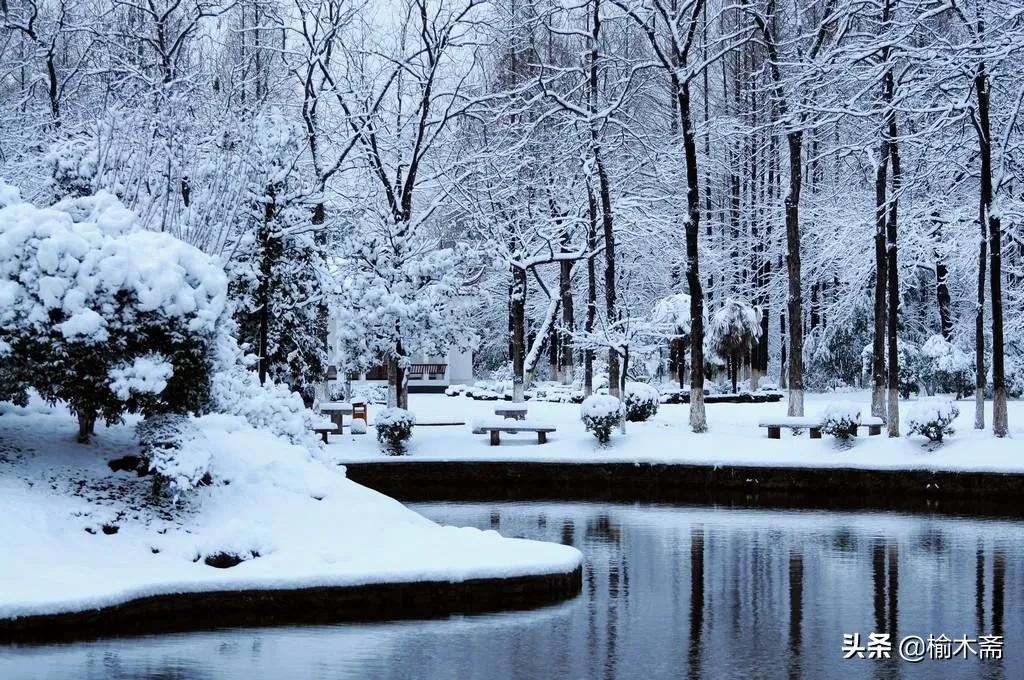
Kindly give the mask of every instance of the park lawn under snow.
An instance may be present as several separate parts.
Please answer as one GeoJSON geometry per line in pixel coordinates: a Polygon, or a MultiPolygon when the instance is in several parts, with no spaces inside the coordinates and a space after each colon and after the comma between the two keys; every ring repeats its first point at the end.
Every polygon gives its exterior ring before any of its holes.
{"type": "MultiPolygon", "coordinates": [[[[332,437],[326,453],[338,462],[454,460],[561,462],[616,462],[813,467],[850,467],[872,469],[919,469],[1024,472],[1024,401],[1009,402],[1010,438],[996,439],[989,430],[973,430],[974,402],[969,400],[955,402],[961,414],[953,424],[957,432],[940,445],[930,446],[924,437],[889,438],[885,435],[868,437],[866,427],[848,444],[827,436],[819,440],[810,440],[806,431],[796,437],[784,429],[781,440],[770,440],[758,420],[786,415],[786,401],[764,404],[707,404],[709,432],[697,435],[688,428],[688,405],[662,404],[653,420],[643,423],[628,423],[625,436],[616,430],[608,446],[600,447],[593,435],[583,429],[579,405],[526,401],[529,419],[556,425],[558,431],[548,435],[548,444],[538,445],[534,434],[502,434],[500,447],[490,447],[487,435],[472,434],[471,423],[494,417],[494,407],[509,402],[475,401],[469,398],[429,394],[412,394],[409,404],[419,423],[414,429],[407,457],[384,457],[370,427],[369,434],[332,437]],[[423,426],[432,422],[466,422],[464,426],[423,426]]],[[[870,415],[870,394],[865,391],[836,394],[807,394],[805,412],[810,416],[822,413],[830,402],[852,402],[861,405],[863,415],[870,415]]],[[[905,420],[915,401],[900,402],[901,417],[905,420]]],[[[990,424],[991,402],[986,404],[990,424]]],[[[370,405],[371,424],[375,407],[370,405]]]]}
{"type": "Polygon", "coordinates": [[[343,467],[322,462],[317,455],[255,430],[235,416],[207,416],[197,421],[211,448],[213,485],[198,488],[177,507],[168,500],[154,506],[147,502],[151,481],[132,472],[111,472],[106,462],[138,451],[131,426],[99,427],[94,444],[75,444],[76,422],[66,411],[33,404],[23,409],[0,403],[0,596],[0,618],[78,611],[116,604],[143,596],[183,592],[354,585],[385,582],[444,581],[568,572],[580,565],[581,553],[567,546],[501,537],[497,532],[439,526],[391,499],[346,479],[343,467]],[[251,558],[227,570],[207,566],[203,558],[223,551],[251,558]]]}

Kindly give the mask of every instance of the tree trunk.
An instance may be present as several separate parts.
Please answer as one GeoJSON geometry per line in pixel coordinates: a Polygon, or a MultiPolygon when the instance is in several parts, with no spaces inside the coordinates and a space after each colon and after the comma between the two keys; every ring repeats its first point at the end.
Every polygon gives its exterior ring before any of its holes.
{"type": "MultiPolygon", "coordinates": [[[[1008,430],[1007,398],[1005,382],[1003,315],[1001,289],[1001,215],[992,209],[994,194],[992,179],[992,150],[990,116],[990,84],[985,63],[980,62],[975,80],[975,89],[978,105],[980,154],[981,158],[981,201],[988,224],[992,324],[993,422],[993,434],[998,437],[1006,437],[1008,430]]],[[[984,26],[979,21],[979,34],[984,34],[984,26]]],[[[980,229],[986,230],[983,222],[980,229]]],[[[983,286],[983,278],[978,279],[983,286]]]]}
{"type": "Polygon", "coordinates": [[[683,131],[684,153],[686,161],[688,214],[685,227],[686,251],[687,258],[686,275],[689,290],[691,323],[690,336],[690,404],[689,423],[692,431],[698,433],[707,431],[707,424],[704,397],[704,356],[703,352],[704,334],[704,300],[699,268],[699,249],[700,199],[695,137],[690,110],[690,92],[688,82],[683,81],[678,88],[683,131]]]}
{"type": "Polygon", "coordinates": [[[888,113],[887,137],[891,167],[891,195],[888,201],[887,240],[888,354],[887,432],[889,437],[899,437],[899,389],[898,334],[899,292],[897,246],[898,224],[898,209],[900,198],[902,180],[897,126],[895,114],[891,107],[894,97],[894,77],[891,68],[886,74],[886,102],[889,107],[888,113]]]}
{"type": "Polygon", "coordinates": [[[802,177],[802,131],[794,130],[787,134],[790,168],[790,182],[789,191],[785,201],[786,217],[787,249],[786,259],[788,279],[787,315],[789,322],[789,365],[788,378],[789,400],[787,412],[788,416],[804,416],[804,393],[802,351],[802,296],[799,211],[799,205],[802,177]]]}
{"type": "Polygon", "coordinates": [[[787,382],[788,370],[787,351],[788,339],[786,317],[786,313],[780,313],[780,341],[781,345],[780,354],[780,368],[779,387],[782,389],[788,389],[788,380],[787,382]]]}
{"type": "Polygon", "coordinates": [[[564,384],[569,384],[573,382],[574,355],[572,335],[574,328],[574,311],[571,280],[572,263],[564,260],[560,265],[560,290],[562,314],[562,323],[560,331],[561,344],[560,351],[560,362],[558,380],[564,384]]]}
{"type": "Polygon", "coordinates": [[[952,334],[952,327],[951,296],[948,285],[948,269],[944,261],[940,260],[936,262],[936,294],[940,319],[940,331],[942,338],[950,342],[952,334]]]}
{"type": "Polygon", "coordinates": [[[899,376],[898,353],[898,323],[899,301],[897,247],[897,215],[901,178],[898,147],[896,140],[895,119],[890,122],[890,155],[892,167],[892,195],[889,201],[889,217],[887,223],[887,232],[888,330],[887,429],[889,437],[899,437],[899,376]]]}
{"type": "Polygon", "coordinates": [[[975,388],[975,429],[985,429],[985,412],[984,391],[986,382],[985,361],[984,313],[987,255],[986,206],[981,200],[979,211],[979,223],[980,231],[977,288],[977,304],[975,324],[976,363],[975,388]]]}
{"type": "Polygon", "coordinates": [[[261,258],[260,263],[260,284],[258,290],[259,305],[258,320],[258,374],[261,385],[265,383],[269,369],[269,323],[271,311],[271,279],[273,275],[274,254],[273,242],[276,238],[272,233],[272,224],[275,218],[275,204],[276,190],[274,186],[270,184],[267,188],[267,199],[260,231],[261,258]]]}
{"type": "Polygon", "coordinates": [[[874,333],[872,347],[872,390],[871,413],[873,417],[886,418],[886,379],[885,336],[887,316],[886,294],[887,276],[886,234],[887,208],[886,188],[889,153],[887,135],[883,133],[880,156],[876,170],[875,187],[875,232],[874,236],[875,256],[874,317],[874,333]]]}
{"type": "Polygon", "coordinates": [[[518,403],[524,402],[525,356],[525,346],[526,342],[525,331],[525,301],[527,289],[527,278],[526,271],[520,268],[512,268],[511,316],[512,326],[512,334],[513,402],[518,403]]]}
{"type": "MultiPolygon", "coordinates": [[[[587,187],[589,220],[587,236],[587,298],[584,330],[588,337],[593,333],[596,321],[597,305],[596,262],[594,253],[597,247],[597,204],[589,183],[587,187]]],[[[590,396],[593,391],[593,366],[595,354],[589,343],[584,352],[584,390],[585,396],[590,396]]]]}
{"type": "MultiPolygon", "coordinates": [[[[559,381],[559,359],[560,339],[559,335],[558,324],[553,321],[549,327],[547,341],[548,345],[549,375],[552,381],[559,381]]],[[[560,298],[557,298],[555,303],[556,309],[556,316],[560,303],[560,298]]]]}
{"type": "Polygon", "coordinates": [[[91,438],[94,434],[95,423],[97,418],[96,412],[91,409],[79,409],[77,412],[77,418],[79,426],[77,440],[79,443],[86,444],[90,442],[91,438]]]}

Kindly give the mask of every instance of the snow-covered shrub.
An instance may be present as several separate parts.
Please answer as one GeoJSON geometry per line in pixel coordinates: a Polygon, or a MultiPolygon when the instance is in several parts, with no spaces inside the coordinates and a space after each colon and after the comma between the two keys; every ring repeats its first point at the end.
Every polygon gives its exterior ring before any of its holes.
{"type": "Polygon", "coordinates": [[[921,354],[919,346],[900,338],[897,342],[897,353],[899,366],[898,387],[900,396],[904,399],[908,399],[913,394],[920,393],[921,371],[921,354]]]}
{"type": "Polygon", "coordinates": [[[973,362],[962,349],[937,334],[930,337],[920,348],[919,368],[920,378],[930,394],[941,393],[952,393],[958,397],[965,397],[972,393],[974,388],[974,373],[973,362]]]}
{"type": "Polygon", "coordinates": [[[405,443],[411,436],[413,427],[415,423],[415,417],[411,412],[400,408],[392,407],[383,409],[376,415],[374,423],[376,428],[378,440],[386,446],[389,454],[394,455],[400,455],[404,453],[405,443]]]}
{"type": "Polygon", "coordinates": [[[631,422],[643,422],[654,416],[657,412],[660,401],[660,396],[658,390],[649,384],[632,382],[626,385],[624,397],[625,415],[626,419],[631,422]]]}
{"type": "Polygon", "coordinates": [[[386,385],[367,384],[357,384],[352,386],[352,402],[363,402],[367,404],[375,404],[382,405],[387,403],[387,389],[386,385]]]}
{"type": "Polygon", "coordinates": [[[581,418],[587,431],[591,431],[601,444],[607,443],[614,428],[618,426],[624,414],[624,408],[622,403],[618,398],[608,395],[592,395],[583,401],[581,408],[581,418]]]}
{"type": "Polygon", "coordinates": [[[351,421],[350,428],[350,433],[355,435],[359,435],[366,434],[367,430],[367,426],[366,421],[361,418],[356,418],[351,421]]]}
{"type": "Polygon", "coordinates": [[[135,216],[109,193],[100,192],[93,196],[66,199],[42,210],[24,201],[0,208],[0,350],[8,353],[1,392],[11,392],[10,386],[34,387],[45,400],[65,400],[79,419],[81,441],[87,440],[98,416],[115,423],[124,412],[181,412],[202,410],[208,397],[209,373],[208,353],[226,315],[226,277],[215,259],[168,234],[139,230],[135,216]]]}
{"type": "Polygon", "coordinates": [[[319,448],[318,440],[311,429],[318,419],[314,413],[306,407],[300,395],[287,387],[269,380],[264,384],[260,384],[256,373],[246,367],[247,361],[230,332],[233,324],[226,321],[224,330],[215,347],[214,368],[210,386],[210,410],[225,414],[241,416],[255,428],[266,430],[293,443],[312,449],[319,448]]]}
{"type": "Polygon", "coordinates": [[[208,481],[212,454],[203,434],[187,416],[175,414],[159,414],[145,418],[136,427],[136,433],[147,468],[154,473],[154,492],[158,493],[166,488],[172,491],[175,503],[181,495],[208,481]]]}
{"type": "Polygon", "coordinates": [[[933,442],[941,442],[946,435],[951,435],[955,432],[951,424],[959,414],[959,410],[950,399],[942,398],[922,399],[915,403],[910,412],[907,420],[909,425],[908,434],[912,435],[917,434],[923,435],[933,442]]]}
{"type": "Polygon", "coordinates": [[[1021,356],[1007,355],[1005,361],[1005,379],[1008,398],[1019,399],[1024,393],[1024,360],[1021,356]]]}
{"type": "Polygon", "coordinates": [[[45,157],[45,162],[49,165],[53,184],[53,194],[56,199],[84,196],[92,193],[93,182],[96,177],[99,163],[99,150],[95,140],[91,138],[73,138],[55,142],[50,148],[45,157]]]}
{"type": "Polygon", "coordinates": [[[822,432],[840,439],[846,439],[855,435],[861,420],[861,408],[856,404],[849,402],[836,402],[827,405],[822,415],[822,432]]]}

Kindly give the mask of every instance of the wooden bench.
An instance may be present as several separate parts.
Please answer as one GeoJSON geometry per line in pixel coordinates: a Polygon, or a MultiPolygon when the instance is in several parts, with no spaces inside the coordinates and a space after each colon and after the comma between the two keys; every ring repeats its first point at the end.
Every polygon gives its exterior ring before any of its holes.
{"type": "Polygon", "coordinates": [[[523,432],[536,433],[539,445],[547,442],[547,434],[557,431],[554,426],[529,422],[521,420],[504,420],[506,421],[487,422],[473,424],[473,434],[489,434],[490,446],[498,446],[500,442],[500,433],[515,434],[523,432]]]}
{"type": "MultiPolygon", "coordinates": [[[[810,439],[822,439],[822,419],[813,417],[786,416],[768,420],[759,421],[759,427],[767,428],[769,439],[781,439],[781,428],[787,428],[792,430],[801,429],[808,429],[810,439]]],[[[852,435],[857,436],[860,427],[868,427],[869,436],[880,435],[883,423],[882,419],[875,417],[862,418],[860,425],[853,429],[852,435]]]]}
{"type": "Polygon", "coordinates": [[[441,363],[436,364],[411,364],[409,367],[409,379],[443,380],[447,368],[447,364],[441,363]]]}

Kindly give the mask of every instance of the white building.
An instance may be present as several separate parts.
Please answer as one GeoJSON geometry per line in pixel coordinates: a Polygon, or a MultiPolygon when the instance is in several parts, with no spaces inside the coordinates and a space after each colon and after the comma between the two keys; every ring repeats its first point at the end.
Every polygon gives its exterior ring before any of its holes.
{"type": "MultiPolygon", "coordinates": [[[[449,385],[473,383],[473,363],[472,352],[452,349],[444,356],[433,356],[418,354],[412,355],[408,379],[409,391],[413,393],[428,392],[444,392],[449,385]]],[[[386,367],[382,364],[364,373],[352,377],[353,384],[365,383],[387,385],[386,367]]],[[[337,380],[336,358],[343,350],[338,344],[335,332],[336,328],[336,321],[332,318],[329,323],[329,346],[334,349],[328,376],[329,381],[337,380]]]]}

